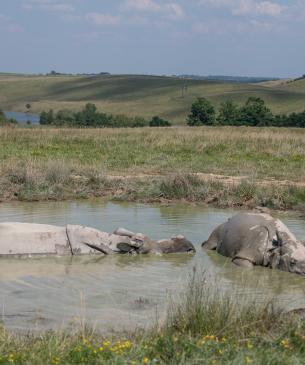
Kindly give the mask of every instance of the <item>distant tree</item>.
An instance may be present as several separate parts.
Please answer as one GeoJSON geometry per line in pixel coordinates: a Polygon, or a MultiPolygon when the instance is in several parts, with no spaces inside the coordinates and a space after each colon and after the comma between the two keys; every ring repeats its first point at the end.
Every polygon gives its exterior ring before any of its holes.
{"type": "Polygon", "coordinates": [[[220,125],[238,125],[240,118],[240,110],[237,104],[236,104],[231,101],[226,101],[222,103],[221,104],[218,115],[217,120],[220,125]]]}
{"type": "Polygon", "coordinates": [[[216,120],[215,115],[215,110],[212,104],[205,98],[199,98],[192,104],[191,109],[191,113],[188,117],[187,124],[190,126],[211,125],[214,125],[216,120]]]}
{"type": "Polygon", "coordinates": [[[17,124],[17,121],[14,119],[8,119],[3,111],[0,108],[0,126],[5,126],[10,125],[17,124]]]}
{"type": "Polygon", "coordinates": [[[74,112],[70,110],[65,109],[63,110],[59,110],[56,115],[55,117],[54,124],[59,125],[69,125],[73,126],[75,123],[75,114],[74,112]]]}
{"type": "Polygon", "coordinates": [[[26,106],[27,112],[29,112],[31,108],[31,104],[29,103],[28,103],[24,106],[26,106]]]}
{"type": "Polygon", "coordinates": [[[152,127],[166,127],[171,126],[171,123],[166,120],[163,119],[158,116],[154,116],[150,122],[149,121],[149,126],[152,127]]]}
{"type": "Polygon", "coordinates": [[[44,111],[40,114],[40,124],[43,125],[50,125],[54,124],[55,120],[54,115],[54,113],[52,109],[51,108],[48,112],[44,111]]]}
{"type": "Polygon", "coordinates": [[[3,111],[2,110],[1,108],[0,111],[0,123],[1,125],[3,122],[3,125],[5,121],[6,123],[6,117],[3,111]]]}
{"type": "Polygon", "coordinates": [[[75,118],[80,126],[97,126],[99,123],[99,115],[98,115],[96,106],[92,103],[87,103],[82,111],[75,114],[75,118]]]}
{"type": "Polygon", "coordinates": [[[272,113],[269,108],[266,107],[264,100],[258,97],[250,97],[240,111],[240,118],[239,125],[260,126],[268,126],[272,125],[273,121],[273,117],[272,113]]]}

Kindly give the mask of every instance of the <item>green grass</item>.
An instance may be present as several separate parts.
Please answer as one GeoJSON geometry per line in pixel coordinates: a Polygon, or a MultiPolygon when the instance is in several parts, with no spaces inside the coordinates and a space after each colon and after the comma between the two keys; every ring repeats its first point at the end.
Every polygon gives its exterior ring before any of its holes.
{"type": "Polygon", "coordinates": [[[184,124],[192,102],[198,97],[204,96],[210,100],[217,106],[223,101],[230,99],[242,104],[250,96],[258,96],[263,98],[271,108],[274,113],[283,113],[303,111],[305,107],[305,80],[289,83],[245,84],[210,81],[188,80],[167,77],[122,75],[112,76],[81,77],[73,76],[18,76],[14,75],[8,76],[0,75],[0,108],[6,110],[25,111],[25,103],[31,103],[33,112],[38,112],[52,108],[56,110],[65,108],[80,110],[88,101],[96,104],[100,111],[117,114],[136,115],[148,118],[157,115],[174,123],[184,124]],[[188,94],[182,99],[181,89],[184,84],[188,84],[188,94]]]}
{"type": "Polygon", "coordinates": [[[189,201],[212,203],[219,206],[252,206],[261,205],[283,209],[305,206],[305,180],[305,130],[266,128],[179,128],[133,129],[63,129],[29,128],[0,128],[0,200],[33,200],[86,198],[94,196],[106,196],[118,199],[152,201],[185,199],[189,201]],[[217,178],[208,179],[210,173],[221,175],[217,178]],[[224,182],[220,176],[229,175],[224,182]]]}
{"type": "Polygon", "coordinates": [[[149,330],[139,330],[133,333],[120,333],[110,336],[103,336],[96,332],[83,328],[76,332],[52,332],[36,335],[14,335],[4,329],[0,329],[0,364],[51,364],[55,365],[66,364],[167,364],[261,364],[265,365],[288,364],[304,364],[305,342],[305,324],[295,315],[287,315],[271,301],[260,302],[248,299],[246,295],[239,294],[237,299],[237,293],[226,293],[207,285],[208,278],[195,274],[190,279],[185,291],[171,301],[165,321],[149,330]]]}

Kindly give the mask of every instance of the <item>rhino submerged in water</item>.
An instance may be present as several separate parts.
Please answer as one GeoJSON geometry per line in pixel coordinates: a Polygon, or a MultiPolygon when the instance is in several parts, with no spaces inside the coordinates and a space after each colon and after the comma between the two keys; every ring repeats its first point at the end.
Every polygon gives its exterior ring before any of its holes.
{"type": "Polygon", "coordinates": [[[183,236],[179,235],[167,240],[154,241],[140,233],[136,234],[123,228],[119,228],[112,234],[88,227],[73,225],[68,225],[65,227],[61,227],[50,225],[22,223],[0,223],[0,256],[8,256],[57,255],[59,256],[108,254],[121,253],[154,253],[158,254],[167,253],[174,253],[195,252],[194,245],[183,236]]]}
{"type": "Polygon", "coordinates": [[[252,267],[256,265],[267,267],[281,269],[279,270],[305,275],[305,245],[293,235],[282,221],[275,219],[268,214],[258,213],[241,213],[234,216],[224,223],[220,225],[213,231],[208,240],[203,243],[202,247],[206,249],[215,250],[222,255],[232,258],[232,262],[240,266],[247,267],[252,267]]]}

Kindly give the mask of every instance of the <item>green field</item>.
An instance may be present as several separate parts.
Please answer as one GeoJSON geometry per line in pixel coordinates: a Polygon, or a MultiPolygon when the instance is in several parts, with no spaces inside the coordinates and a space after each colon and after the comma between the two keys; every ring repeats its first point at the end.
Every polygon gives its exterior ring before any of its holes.
{"type": "Polygon", "coordinates": [[[2,127],[0,131],[0,200],[33,200],[89,198],[95,196],[108,196],[128,200],[153,201],[183,199],[223,206],[245,205],[249,207],[264,205],[278,209],[304,208],[305,198],[305,148],[305,129],[233,127],[212,127],[190,128],[186,127],[117,129],[71,129],[2,127]],[[211,174],[221,175],[210,180],[211,174]]]}
{"type": "Polygon", "coordinates": [[[212,81],[188,80],[170,77],[118,75],[110,76],[32,76],[0,75],[0,108],[9,111],[25,111],[25,103],[32,103],[32,112],[36,113],[50,108],[57,110],[65,108],[79,110],[88,102],[94,102],[100,111],[116,114],[124,114],[132,116],[138,115],[147,118],[158,115],[178,124],[183,124],[189,111],[191,103],[198,97],[206,97],[217,106],[223,101],[230,99],[242,104],[250,96],[258,96],[264,99],[274,113],[282,113],[299,112],[305,110],[305,80],[293,81],[272,82],[257,84],[232,83],[212,81]],[[182,86],[186,84],[188,89],[186,95],[182,97],[182,86]]]}

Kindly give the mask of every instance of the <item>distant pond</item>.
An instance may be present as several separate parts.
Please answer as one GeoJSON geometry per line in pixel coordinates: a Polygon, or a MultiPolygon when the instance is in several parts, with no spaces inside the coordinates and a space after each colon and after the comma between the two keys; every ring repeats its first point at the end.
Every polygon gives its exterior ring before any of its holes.
{"type": "Polygon", "coordinates": [[[29,121],[33,124],[39,124],[40,120],[40,116],[36,114],[25,113],[19,112],[5,112],[6,117],[8,118],[12,118],[16,120],[17,120],[18,123],[25,123],[28,121],[29,121]]]}

